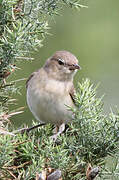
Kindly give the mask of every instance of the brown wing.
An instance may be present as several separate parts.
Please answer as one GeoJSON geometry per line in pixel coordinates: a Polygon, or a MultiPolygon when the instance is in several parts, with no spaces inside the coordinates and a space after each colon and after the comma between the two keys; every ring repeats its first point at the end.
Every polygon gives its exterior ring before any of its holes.
{"type": "Polygon", "coordinates": [[[28,88],[28,84],[29,82],[35,74],[35,72],[33,72],[27,80],[26,83],[26,88],[28,88]]]}
{"type": "Polygon", "coordinates": [[[75,105],[75,94],[76,92],[74,87],[73,84],[69,92],[70,95],[72,100],[74,103],[75,105]]]}

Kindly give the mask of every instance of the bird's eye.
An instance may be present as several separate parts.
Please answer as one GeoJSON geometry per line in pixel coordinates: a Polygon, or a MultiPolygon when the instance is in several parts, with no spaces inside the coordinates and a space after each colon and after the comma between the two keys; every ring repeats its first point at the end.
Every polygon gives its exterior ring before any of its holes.
{"type": "Polygon", "coordinates": [[[59,66],[60,65],[64,65],[64,60],[60,59],[58,59],[59,66]]]}

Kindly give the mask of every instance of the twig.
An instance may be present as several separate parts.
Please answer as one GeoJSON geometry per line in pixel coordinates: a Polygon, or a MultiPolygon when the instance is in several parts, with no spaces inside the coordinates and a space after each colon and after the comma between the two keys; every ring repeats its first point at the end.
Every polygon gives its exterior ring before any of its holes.
{"type": "Polygon", "coordinates": [[[23,128],[16,131],[13,132],[15,133],[21,133],[22,134],[26,132],[27,133],[32,130],[41,126],[45,125],[45,123],[40,123],[42,124],[39,124],[35,126],[28,128],[23,128]]]}
{"type": "Polygon", "coordinates": [[[0,128],[0,134],[9,135],[15,136],[16,135],[12,133],[7,131],[2,128],[0,128]]]}
{"type": "Polygon", "coordinates": [[[9,169],[15,170],[21,168],[22,168],[26,165],[31,163],[31,161],[27,161],[29,162],[26,162],[18,166],[5,167],[2,168],[4,169],[11,170],[9,169]]]}
{"type": "Polygon", "coordinates": [[[15,180],[17,178],[12,172],[7,169],[7,171],[15,180]]]}
{"type": "Polygon", "coordinates": [[[13,144],[15,146],[16,146],[29,142],[31,142],[31,140],[27,140],[25,141],[13,144]]]}
{"type": "Polygon", "coordinates": [[[34,60],[34,58],[28,57],[22,57],[18,56],[20,57],[14,57],[17,59],[21,59],[30,60],[34,60]]]}

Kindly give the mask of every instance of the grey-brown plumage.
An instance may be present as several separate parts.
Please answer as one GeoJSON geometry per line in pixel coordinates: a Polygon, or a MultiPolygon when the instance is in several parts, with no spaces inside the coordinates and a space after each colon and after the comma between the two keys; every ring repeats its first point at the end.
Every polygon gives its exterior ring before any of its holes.
{"type": "Polygon", "coordinates": [[[27,102],[29,107],[35,118],[41,122],[50,123],[54,124],[58,126],[63,125],[61,124],[66,123],[71,120],[72,114],[72,112],[68,110],[67,106],[74,107],[75,107],[73,98],[75,90],[74,92],[73,78],[78,68],[79,69],[80,69],[77,58],[74,55],[67,51],[57,51],[53,56],[48,59],[43,67],[36,72],[35,72],[31,75],[27,81],[26,85],[27,89],[27,102]]]}

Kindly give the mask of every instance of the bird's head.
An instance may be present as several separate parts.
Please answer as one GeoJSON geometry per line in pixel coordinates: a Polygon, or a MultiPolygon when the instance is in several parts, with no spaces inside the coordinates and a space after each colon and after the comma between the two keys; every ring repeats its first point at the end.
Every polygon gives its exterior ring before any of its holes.
{"type": "Polygon", "coordinates": [[[64,81],[65,80],[69,80],[73,79],[73,77],[77,71],[78,69],[79,71],[80,67],[78,64],[78,61],[76,57],[71,53],[67,51],[57,51],[54,55],[47,60],[44,67],[49,74],[49,76],[50,76],[58,80],[64,81]]]}

